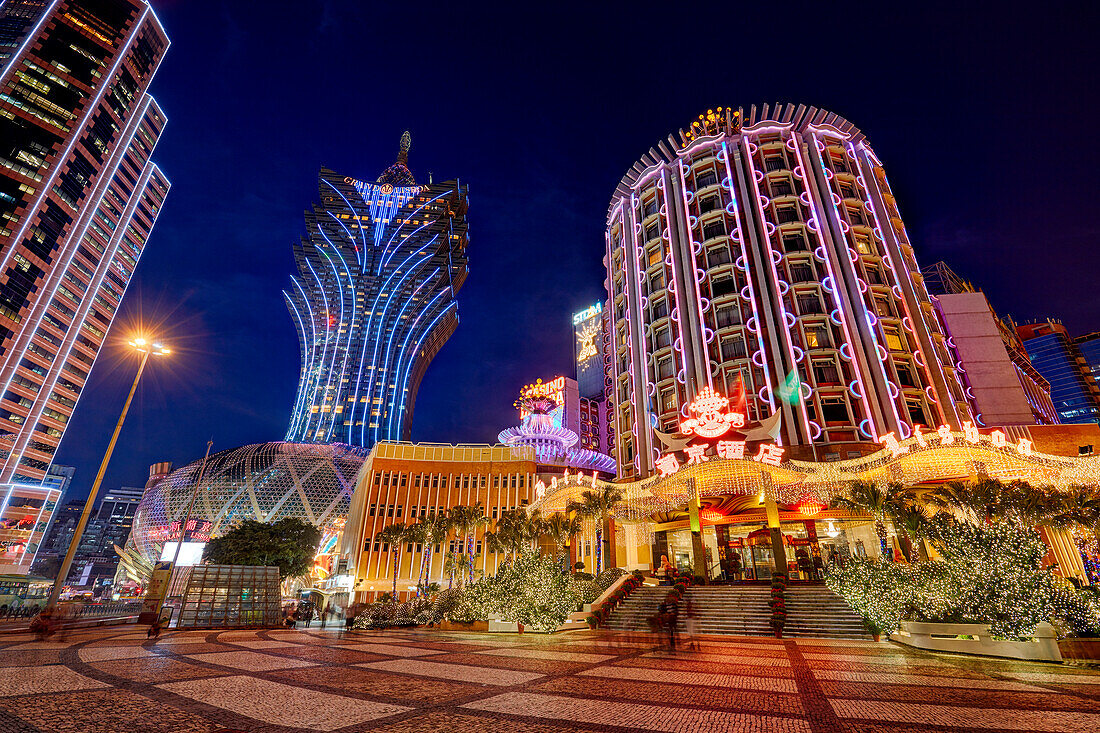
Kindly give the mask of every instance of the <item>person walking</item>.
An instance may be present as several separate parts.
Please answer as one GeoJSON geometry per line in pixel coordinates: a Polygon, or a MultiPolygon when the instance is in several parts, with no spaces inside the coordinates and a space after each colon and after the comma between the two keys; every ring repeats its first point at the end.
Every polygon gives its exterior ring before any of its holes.
{"type": "Polygon", "coordinates": [[[697,638],[698,622],[698,616],[696,606],[689,597],[685,603],[684,611],[685,621],[685,643],[688,648],[693,648],[699,651],[699,646],[697,638]]]}

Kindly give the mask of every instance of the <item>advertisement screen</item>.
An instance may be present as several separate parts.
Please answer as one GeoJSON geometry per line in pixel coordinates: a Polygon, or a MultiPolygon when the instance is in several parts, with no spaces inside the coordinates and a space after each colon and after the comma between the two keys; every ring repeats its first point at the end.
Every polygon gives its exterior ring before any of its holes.
{"type": "MultiPolygon", "coordinates": [[[[196,565],[202,563],[202,553],[206,543],[204,542],[184,542],[180,551],[177,565],[182,567],[196,565]]],[[[162,551],[160,561],[171,561],[175,555],[177,542],[166,542],[162,551]]]]}

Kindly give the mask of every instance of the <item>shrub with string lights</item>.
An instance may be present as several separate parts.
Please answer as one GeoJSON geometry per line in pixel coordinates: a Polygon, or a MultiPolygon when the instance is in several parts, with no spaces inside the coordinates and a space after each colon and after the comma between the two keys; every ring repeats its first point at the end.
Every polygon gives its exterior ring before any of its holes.
{"type": "Polygon", "coordinates": [[[1095,602],[1041,564],[1046,548],[1037,532],[1012,519],[996,519],[976,523],[962,522],[942,513],[929,523],[929,536],[942,559],[908,564],[893,563],[882,560],[852,560],[843,568],[832,570],[827,579],[828,585],[861,614],[872,631],[888,634],[896,630],[902,620],[988,624],[993,635],[1008,639],[1028,639],[1039,622],[1052,621],[1065,633],[1090,634],[1100,631],[1100,609],[1095,602]]]}
{"type": "Polygon", "coordinates": [[[552,557],[543,557],[533,551],[526,551],[510,565],[502,566],[496,575],[482,579],[466,588],[456,620],[497,618],[520,623],[539,630],[550,631],[559,626],[578,605],[579,599],[567,576],[563,575],[552,557]]]}

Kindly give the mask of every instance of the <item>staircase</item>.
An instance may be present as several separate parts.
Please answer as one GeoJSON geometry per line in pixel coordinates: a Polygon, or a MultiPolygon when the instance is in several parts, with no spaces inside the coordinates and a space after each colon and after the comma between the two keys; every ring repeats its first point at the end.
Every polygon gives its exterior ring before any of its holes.
{"type": "Polygon", "coordinates": [[[650,631],[648,620],[657,613],[657,608],[671,590],[670,586],[642,586],[637,588],[613,611],[606,624],[609,629],[629,631],[650,631]]]}
{"type": "Polygon", "coordinates": [[[785,594],[785,603],[788,614],[783,636],[806,636],[830,638],[871,639],[870,635],[867,631],[860,616],[849,607],[843,599],[824,586],[791,586],[787,588],[785,594]]]}
{"type": "MultiPolygon", "coordinates": [[[[700,634],[762,636],[773,636],[770,621],[770,587],[762,585],[732,585],[728,586],[693,586],[687,590],[685,600],[690,599],[694,605],[700,634]]],[[[823,586],[796,586],[787,588],[785,598],[788,615],[783,636],[803,636],[831,638],[870,639],[861,620],[839,597],[823,586]]],[[[648,620],[656,614],[659,605],[670,590],[667,586],[644,586],[637,589],[612,613],[606,625],[609,629],[627,631],[632,630],[649,631],[648,620]]],[[[680,625],[682,630],[685,617],[681,603],[680,625]]]]}
{"type": "MultiPolygon", "coordinates": [[[[685,596],[685,601],[691,599],[698,621],[698,632],[702,634],[759,635],[773,635],[770,623],[770,588],[762,585],[736,585],[732,586],[697,586],[689,588],[685,596]]],[[[682,603],[680,619],[682,629],[685,617],[682,603]]]]}

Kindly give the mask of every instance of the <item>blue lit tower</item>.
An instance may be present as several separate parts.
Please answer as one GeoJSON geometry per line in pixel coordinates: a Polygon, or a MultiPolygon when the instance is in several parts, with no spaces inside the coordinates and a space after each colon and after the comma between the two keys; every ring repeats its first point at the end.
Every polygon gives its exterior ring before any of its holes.
{"type": "Polygon", "coordinates": [[[467,275],[467,188],[456,181],[419,186],[406,165],[410,139],[407,131],[402,135],[398,159],[373,182],[362,182],[322,168],[319,177],[321,203],[305,214],[307,234],[293,247],[298,273],[284,294],[300,339],[302,364],[299,388],[286,437],[288,441],[339,442],[368,447],[381,440],[410,440],[415,394],[429,363],[455,329],[458,322],[456,296],[467,275]]]}

